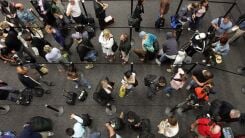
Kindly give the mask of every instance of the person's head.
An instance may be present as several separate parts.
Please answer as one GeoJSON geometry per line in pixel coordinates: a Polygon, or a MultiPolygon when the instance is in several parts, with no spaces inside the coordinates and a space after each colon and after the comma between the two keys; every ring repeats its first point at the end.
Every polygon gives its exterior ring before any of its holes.
{"type": "Polygon", "coordinates": [[[16,67],[16,72],[19,74],[24,75],[28,73],[28,68],[23,66],[20,66],[16,67]]]}
{"type": "Polygon", "coordinates": [[[68,128],[66,129],[66,133],[68,136],[72,136],[74,133],[74,132],[73,128],[68,128]]]}
{"type": "Polygon", "coordinates": [[[22,37],[25,41],[30,42],[32,41],[32,36],[30,32],[27,32],[23,34],[22,37]]]}
{"type": "Polygon", "coordinates": [[[198,8],[199,6],[199,4],[197,3],[191,3],[188,7],[189,10],[193,10],[198,8]]]}
{"type": "Polygon", "coordinates": [[[69,0],[69,2],[71,5],[75,5],[75,0],[69,0]]]}
{"type": "Polygon", "coordinates": [[[130,71],[128,71],[124,73],[124,75],[126,78],[130,78],[130,77],[132,74],[132,72],[130,71]]]}
{"type": "Polygon", "coordinates": [[[128,40],[128,35],[126,33],[122,33],[124,34],[121,34],[120,39],[121,41],[125,41],[128,40]]]}
{"type": "Polygon", "coordinates": [[[228,37],[224,36],[223,35],[220,39],[220,43],[221,45],[225,45],[228,41],[228,37]]]}
{"type": "Polygon", "coordinates": [[[215,124],[216,125],[212,125],[211,128],[211,133],[213,134],[217,134],[221,132],[221,127],[219,125],[215,124]]]}
{"type": "Polygon", "coordinates": [[[20,10],[20,11],[24,10],[24,5],[21,3],[16,3],[14,7],[17,9],[15,10],[20,10]]]}
{"type": "Polygon", "coordinates": [[[137,2],[138,5],[143,5],[144,0],[138,0],[138,4],[137,2]]]}
{"type": "Polygon", "coordinates": [[[175,38],[175,33],[173,32],[167,32],[166,35],[166,39],[175,38]]]}
{"type": "Polygon", "coordinates": [[[228,16],[224,16],[226,17],[223,17],[223,23],[226,24],[230,22],[230,18],[228,16]]]}
{"type": "Polygon", "coordinates": [[[54,31],[51,30],[53,29],[51,25],[46,25],[45,27],[45,31],[50,34],[54,31]]]}
{"type": "Polygon", "coordinates": [[[49,45],[45,45],[43,49],[45,51],[43,52],[50,53],[52,49],[49,45]]]}
{"type": "Polygon", "coordinates": [[[134,112],[130,111],[127,113],[127,121],[132,122],[136,121],[135,120],[136,115],[137,116],[134,112]]]}
{"type": "Polygon", "coordinates": [[[145,39],[147,35],[146,32],[142,31],[139,33],[139,37],[142,39],[145,39]]]}
{"type": "Polygon", "coordinates": [[[241,112],[240,111],[236,109],[233,109],[231,110],[229,116],[230,114],[230,118],[234,119],[235,118],[239,118],[241,116],[241,112]]]}
{"type": "Polygon", "coordinates": [[[206,6],[204,7],[208,6],[208,0],[201,0],[200,3],[201,6],[206,6]]]}
{"type": "Polygon", "coordinates": [[[111,33],[109,29],[104,29],[103,32],[103,37],[106,39],[110,39],[111,35],[111,33]]]}
{"type": "Polygon", "coordinates": [[[178,122],[176,118],[174,116],[170,116],[169,118],[168,116],[168,123],[172,126],[176,126],[178,122]]]}
{"type": "Polygon", "coordinates": [[[166,84],[166,80],[164,76],[160,76],[158,79],[158,85],[162,87],[164,87],[166,84]]]}
{"type": "Polygon", "coordinates": [[[213,77],[213,73],[208,70],[203,70],[203,76],[207,79],[212,79],[213,77]]]}

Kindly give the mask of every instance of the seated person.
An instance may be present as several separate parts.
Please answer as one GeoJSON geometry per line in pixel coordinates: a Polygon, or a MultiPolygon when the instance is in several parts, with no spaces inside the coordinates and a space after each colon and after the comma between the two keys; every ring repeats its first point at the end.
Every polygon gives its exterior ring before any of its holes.
{"type": "Polygon", "coordinates": [[[171,116],[166,119],[161,121],[159,125],[158,126],[159,130],[158,133],[163,135],[169,138],[173,137],[177,135],[179,131],[179,127],[177,119],[173,116],[171,116]]]}
{"type": "Polygon", "coordinates": [[[140,121],[141,121],[139,116],[134,112],[132,111],[130,111],[126,113],[124,117],[124,121],[126,125],[130,128],[134,130],[138,130],[141,129],[140,126],[140,121]]]}
{"type": "Polygon", "coordinates": [[[233,105],[228,102],[215,99],[216,100],[212,101],[209,109],[209,114],[216,120],[214,121],[223,122],[234,122],[239,121],[243,126],[245,122],[245,114],[240,112],[240,110],[236,109],[233,105]]]}
{"type": "Polygon", "coordinates": [[[143,31],[142,30],[139,34],[139,36],[142,40],[142,48],[137,48],[133,50],[135,54],[139,57],[141,61],[150,60],[151,60],[155,59],[157,54],[159,50],[159,44],[156,36],[150,33],[147,33],[143,31]]]}
{"type": "Polygon", "coordinates": [[[136,79],[136,74],[130,71],[128,71],[124,73],[124,76],[121,82],[122,84],[126,89],[126,96],[131,90],[132,92],[132,88],[138,85],[137,83],[138,83],[136,79]]]}
{"type": "Polygon", "coordinates": [[[224,56],[228,54],[230,50],[229,44],[228,41],[228,37],[224,36],[223,36],[218,40],[220,41],[216,41],[218,42],[212,44],[213,47],[214,45],[213,51],[218,54],[224,56]]]}
{"type": "Polygon", "coordinates": [[[114,101],[114,97],[113,99],[112,95],[114,83],[112,82],[107,78],[100,81],[100,89],[98,93],[99,98],[105,102],[103,103],[107,103],[106,104],[112,101],[114,101]]]}

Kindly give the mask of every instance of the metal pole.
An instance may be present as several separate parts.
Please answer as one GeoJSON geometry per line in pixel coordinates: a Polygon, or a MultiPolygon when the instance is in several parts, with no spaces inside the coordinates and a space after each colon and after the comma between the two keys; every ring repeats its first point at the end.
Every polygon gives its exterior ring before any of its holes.
{"type": "MultiPolygon", "coordinates": [[[[132,41],[132,26],[130,26],[130,32],[129,36],[130,40],[130,44],[132,41]]],[[[133,0],[131,0],[131,13],[130,13],[132,17],[133,11],[133,0]]]]}
{"type": "Polygon", "coordinates": [[[45,107],[46,107],[54,111],[59,112],[59,110],[54,107],[51,106],[46,104],[45,107]]]}
{"type": "Polygon", "coordinates": [[[224,17],[228,15],[237,3],[237,0],[235,0],[231,7],[229,9],[225,14],[224,17]]]}
{"type": "Polygon", "coordinates": [[[131,72],[135,72],[133,70],[133,62],[131,62],[130,69],[131,72]]]}
{"type": "Polygon", "coordinates": [[[133,9],[133,0],[131,0],[131,15],[132,17],[133,9]]]}
{"type": "Polygon", "coordinates": [[[177,15],[183,2],[183,0],[180,0],[177,10],[175,14],[176,15],[177,15]]]}
{"type": "Polygon", "coordinates": [[[79,1],[81,2],[82,6],[86,16],[88,16],[86,8],[84,4],[84,0],[79,1]]]}

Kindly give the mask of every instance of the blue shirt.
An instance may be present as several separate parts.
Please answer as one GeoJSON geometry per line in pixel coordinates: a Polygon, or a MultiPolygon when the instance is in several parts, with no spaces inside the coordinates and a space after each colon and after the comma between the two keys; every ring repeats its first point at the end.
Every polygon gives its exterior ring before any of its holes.
{"type": "Polygon", "coordinates": [[[239,25],[239,29],[244,30],[245,32],[245,21],[241,22],[239,25]]]}
{"type": "Polygon", "coordinates": [[[230,50],[229,45],[229,43],[224,44],[226,45],[221,45],[220,41],[215,43],[215,49],[214,47],[215,51],[216,52],[221,55],[223,56],[228,54],[229,50],[230,50]]]}
{"type": "Polygon", "coordinates": [[[52,33],[54,37],[54,38],[63,48],[65,45],[65,39],[62,35],[60,31],[57,29],[54,30],[56,31],[52,33]]]}
{"type": "MultiPolygon", "coordinates": [[[[223,19],[222,17],[221,22],[219,26],[219,28],[220,29],[216,30],[216,34],[219,36],[224,34],[223,33],[227,31],[232,28],[232,23],[230,20],[228,23],[224,24],[223,20],[224,22],[224,17],[223,19]]],[[[210,23],[218,25],[219,18],[217,18],[211,21],[213,22],[210,23]]]]}
{"type": "Polygon", "coordinates": [[[147,51],[154,52],[154,48],[153,45],[157,38],[155,35],[148,33],[147,34],[147,38],[148,39],[144,40],[144,46],[147,51]]]}
{"type": "Polygon", "coordinates": [[[17,14],[18,17],[24,24],[33,23],[35,22],[35,18],[33,14],[29,11],[26,9],[22,10],[24,11],[19,11],[18,9],[17,14]]]}
{"type": "Polygon", "coordinates": [[[77,116],[74,117],[74,119],[78,122],[75,123],[73,127],[74,133],[72,136],[72,138],[85,138],[85,129],[83,125],[82,126],[83,122],[83,119],[81,117],[77,116]]]}

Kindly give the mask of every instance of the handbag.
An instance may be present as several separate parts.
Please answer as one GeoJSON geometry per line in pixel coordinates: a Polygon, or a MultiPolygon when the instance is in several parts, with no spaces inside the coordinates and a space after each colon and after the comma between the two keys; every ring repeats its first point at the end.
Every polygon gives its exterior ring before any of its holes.
{"type": "Polygon", "coordinates": [[[118,47],[118,45],[116,41],[114,40],[113,46],[112,47],[112,51],[115,52],[117,51],[118,47]]]}
{"type": "Polygon", "coordinates": [[[166,20],[162,17],[159,17],[155,22],[155,28],[159,28],[164,27],[165,21],[166,20]]]}
{"type": "Polygon", "coordinates": [[[121,85],[119,92],[119,97],[123,98],[124,96],[125,98],[126,93],[126,89],[124,85],[121,85]]]}
{"type": "Polygon", "coordinates": [[[131,26],[135,27],[138,22],[139,22],[139,18],[133,18],[132,16],[128,16],[128,25],[131,26]]]}

